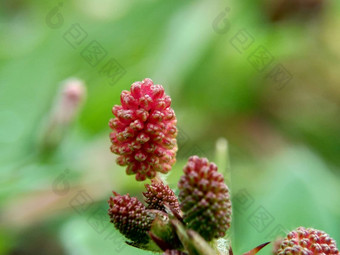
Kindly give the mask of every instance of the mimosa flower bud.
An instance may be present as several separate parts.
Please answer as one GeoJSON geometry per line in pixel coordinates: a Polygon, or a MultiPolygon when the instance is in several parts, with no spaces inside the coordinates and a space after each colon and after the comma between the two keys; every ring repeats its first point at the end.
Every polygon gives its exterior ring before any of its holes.
{"type": "Polygon", "coordinates": [[[63,123],[67,123],[71,121],[77,113],[78,110],[80,106],[86,95],[86,89],[82,81],[74,78],[65,81],[62,89],[60,98],[58,104],[58,108],[56,112],[56,116],[58,120],[58,122],[63,123]]]}
{"type": "Polygon", "coordinates": [[[58,94],[55,99],[54,105],[49,115],[45,129],[42,133],[42,147],[45,149],[53,149],[58,146],[64,137],[68,130],[70,125],[77,115],[79,111],[86,96],[86,88],[84,84],[81,80],[75,78],[71,78],[63,82],[62,86],[58,94]]]}
{"type": "Polygon", "coordinates": [[[295,230],[291,231],[284,240],[283,240],[279,249],[277,252],[278,255],[294,254],[303,255],[327,255],[325,254],[339,255],[339,250],[337,249],[335,241],[326,233],[322,231],[311,228],[300,227],[295,230]]]}
{"type": "Polygon", "coordinates": [[[147,210],[143,204],[135,197],[130,197],[129,194],[123,196],[113,192],[115,196],[111,196],[108,202],[110,207],[108,213],[110,217],[111,221],[115,226],[125,237],[138,244],[145,244],[149,242],[150,238],[147,232],[151,229],[151,225],[156,216],[156,214],[147,210]]]}
{"type": "Polygon", "coordinates": [[[148,205],[147,204],[147,209],[154,209],[166,212],[165,205],[166,204],[167,204],[174,210],[178,213],[180,213],[180,209],[177,197],[176,196],[169,186],[160,181],[155,181],[155,179],[151,180],[151,185],[147,184],[145,186],[147,191],[143,192],[144,198],[145,196],[145,201],[148,205]]]}
{"type": "Polygon", "coordinates": [[[200,158],[196,156],[192,156],[184,168],[184,174],[179,181],[178,186],[180,190],[179,197],[181,204],[181,208],[184,214],[183,218],[189,229],[192,229],[198,232],[205,240],[209,241],[215,238],[223,237],[230,226],[231,220],[231,215],[232,211],[228,188],[224,181],[223,175],[217,172],[217,167],[214,163],[210,163],[206,158],[200,158]]]}
{"type": "Polygon", "coordinates": [[[144,82],[136,82],[131,85],[130,91],[123,91],[121,94],[121,105],[115,105],[112,111],[116,118],[110,120],[109,125],[113,132],[109,133],[112,144],[111,151],[118,155],[117,163],[122,166],[127,166],[126,173],[130,175],[135,174],[138,181],[142,181],[147,178],[151,179],[155,177],[157,172],[166,173],[170,171],[172,166],[176,161],[175,157],[177,149],[177,143],[176,139],[177,131],[176,124],[177,120],[174,111],[170,108],[171,100],[164,92],[164,88],[160,85],[154,85],[151,79],[144,79],[144,82]]]}

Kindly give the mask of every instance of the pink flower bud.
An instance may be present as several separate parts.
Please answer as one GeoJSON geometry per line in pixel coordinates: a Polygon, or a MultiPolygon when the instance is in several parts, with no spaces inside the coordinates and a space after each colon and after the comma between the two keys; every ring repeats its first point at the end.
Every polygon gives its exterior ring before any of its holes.
{"type": "Polygon", "coordinates": [[[72,78],[65,81],[62,86],[60,92],[56,96],[54,104],[52,109],[49,114],[48,119],[41,134],[41,145],[44,150],[46,149],[50,150],[56,148],[61,142],[65,136],[71,124],[77,116],[84,100],[86,96],[86,88],[83,82],[78,79],[72,78]]]}
{"type": "Polygon", "coordinates": [[[281,243],[280,247],[277,252],[278,255],[292,254],[311,255],[324,255],[326,254],[339,255],[339,252],[337,248],[334,240],[326,233],[322,231],[311,228],[300,227],[295,230],[291,231],[287,236],[281,243]]]}
{"type": "Polygon", "coordinates": [[[136,82],[131,85],[130,91],[123,91],[121,94],[121,105],[117,105],[113,107],[112,111],[116,118],[110,120],[109,125],[112,130],[110,137],[112,144],[111,151],[118,155],[117,163],[122,166],[126,166],[126,173],[130,175],[136,175],[136,180],[143,181],[147,178],[151,179],[155,177],[157,172],[166,173],[170,171],[172,166],[176,160],[177,143],[176,138],[177,133],[176,124],[176,117],[173,110],[170,108],[171,100],[164,92],[164,88],[160,85],[154,85],[151,79],[144,79],[144,82],[136,82]]]}

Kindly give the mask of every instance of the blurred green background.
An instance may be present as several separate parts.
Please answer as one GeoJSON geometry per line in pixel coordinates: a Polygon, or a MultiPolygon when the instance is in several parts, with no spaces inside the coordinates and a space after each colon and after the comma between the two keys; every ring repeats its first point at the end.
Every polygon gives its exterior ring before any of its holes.
{"type": "MultiPolygon", "coordinates": [[[[108,120],[113,117],[111,107],[119,103],[121,90],[129,89],[131,83],[150,77],[156,84],[162,84],[172,99],[172,106],[178,118],[179,136],[179,150],[176,164],[168,178],[169,185],[175,189],[188,155],[197,154],[221,164],[219,169],[226,175],[231,190],[234,208],[232,228],[229,233],[232,238],[234,253],[241,254],[261,243],[272,240],[278,235],[299,226],[313,227],[326,231],[340,244],[340,74],[340,5],[339,1],[307,0],[218,1],[92,0],[50,1],[2,0],[0,4],[0,198],[0,254],[152,254],[123,244],[124,239],[107,220],[107,202],[112,190],[141,197],[144,183],[136,183],[133,176],[126,176],[123,168],[116,165],[110,146],[108,120]],[[73,122],[61,131],[64,138],[55,148],[48,151],[41,148],[41,136],[56,104],[62,82],[71,77],[76,77],[84,81],[88,94],[73,122]],[[228,140],[230,159],[230,168],[224,163],[226,155],[216,154],[216,141],[222,137],[228,140]],[[110,77],[103,71],[111,59],[115,59],[115,73],[110,77]],[[274,77],[277,64],[286,71],[274,77]],[[94,41],[98,47],[89,51],[87,46],[94,41]]],[[[272,246],[268,246],[259,254],[270,254],[272,246]]]]}

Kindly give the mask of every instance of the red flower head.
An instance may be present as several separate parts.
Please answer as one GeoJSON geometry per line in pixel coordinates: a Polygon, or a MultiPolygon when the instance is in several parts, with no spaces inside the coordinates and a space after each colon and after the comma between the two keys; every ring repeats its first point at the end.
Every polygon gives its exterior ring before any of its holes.
{"type": "Polygon", "coordinates": [[[288,233],[287,237],[282,241],[281,246],[277,252],[278,255],[292,254],[303,255],[324,255],[329,254],[338,255],[340,254],[337,248],[334,239],[330,238],[328,234],[322,231],[311,228],[300,227],[295,230],[288,233]]]}
{"type": "Polygon", "coordinates": [[[144,79],[144,82],[136,82],[131,85],[130,91],[123,91],[121,94],[121,105],[115,105],[112,110],[116,118],[110,120],[109,125],[113,131],[110,134],[112,144],[111,149],[113,153],[118,154],[117,163],[122,166],[127,166],[126,171],[129,175],[136,174],[136,180],[142,181],[147,178],[151,179],[155,177],[157,172],[166,173],[170,171],[172,166],[176,161],[175,157],[177,149],[176,137],[177,133],[176,122],[177,122],[175,114],[171,106],[171,98],[164,93],[164,88],[160,85],[154,85],[151,79],[144,79]]]}
{"type": "Polygon", "coordinates": [[[228,188],[224,181],[223,175],[217,172],[217,167],[214,163],[210,163],[206,158],[200,158],[196,156],[192,156],[184,168],[184,174],[179,181],[178,186],[180,190],[179,199],[181,202],[181,208],[184,214],[184,222],[186,222],[189,228],[198,232],[205,240],[209,241],[215,238],[223,237],[230,226],[231,220],[231,215],[232,211],[228,188]]]}

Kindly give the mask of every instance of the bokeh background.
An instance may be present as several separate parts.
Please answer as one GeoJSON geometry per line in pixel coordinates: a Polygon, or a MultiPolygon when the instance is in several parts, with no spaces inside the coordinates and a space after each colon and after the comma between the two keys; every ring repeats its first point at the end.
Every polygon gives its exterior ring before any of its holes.
{"type": "MultiPolygon", "coordinates": [[[[177,162],[168,178],[169,185],[176,190],[176,183],[189,154],[198,154],[218,163],[231,189],[234,209],[231,236],[235,253],[240,254],[263,242],[274,240],[276,236],[300,226],[313,227],[326,231],[340,244],[340,85],[340,5],[339,1],[311,0],[278,0],[210,1],[206,0],[170,1],[144,0],[90,0],[52,1],[2,0],[0,6],[0,254],[152,254],[128,246],[121,235],[108,223],[107,202],[112,190],[141,197],[144,183],[136,183],[133,176],[126,176],[123,168],[115,165],[115,157],[110,151],[108,120],[112,117],[111,107],[119,102],[120,91],[129,88],[131,83],[150,77],[155,83],[162,84],[172,99],[172,104],[178,119],[179,135],[178,139],[179,147],[177,162]],[[87,93],[82,92],[78,111],[67,124],[53,121],[57,109],[72,112],[72,106],[59,108],[63,80],[74,76],[84,82],[87,93]],[[224,139],[228,141],[229,158],[225,149],[226,143],[224,139]]],[[[272,246],[268,246],[259,254],[270,254],[272,246]]]]}

